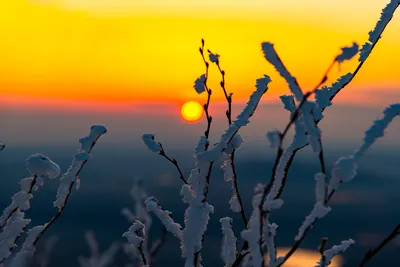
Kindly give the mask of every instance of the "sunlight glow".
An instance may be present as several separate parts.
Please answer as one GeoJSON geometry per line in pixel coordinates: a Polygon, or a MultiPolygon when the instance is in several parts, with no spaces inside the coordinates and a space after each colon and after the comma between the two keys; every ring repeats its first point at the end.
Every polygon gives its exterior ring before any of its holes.
{"type": "Polygon", "coordinates": [[[203,107],[198,102],[194,101],[189,101],[185,103],[184,103],[181,108],[181,115],[183,119],[189,122],[195,122],[199,120],[202,117],[203,113],[203,107]]]}

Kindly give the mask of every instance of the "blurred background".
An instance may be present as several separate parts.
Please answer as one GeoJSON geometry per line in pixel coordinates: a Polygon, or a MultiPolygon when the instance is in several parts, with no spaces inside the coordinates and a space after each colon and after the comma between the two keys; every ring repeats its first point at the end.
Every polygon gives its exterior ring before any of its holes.
{"type": "MultiPolygon", "coordinates": [[[[94,148],[91,159],[80,174],[81,188],[74,191],[65,212],[44,237],[57,236],[49,266],[78,266],[77,259],[80,255],[89,256],[89,248],[84,239],[85,232],[92,229],[103,251],[113,242],[126,242],[122,236],[131,224],[119,214],[122,208],[134,206],[129,192],[134,178],[141,178],[149,195],[155,195],[167,210],[171,210],[177,222],[182,223],[185,207],[179,195],[181,184],[175,168],[161,157],[148,151],[141,139],[142,133],[154,133],[170,156],[176,158],[187,176],[193,166],[193,149],[206,127],[205,118],[191,124],[181,118],[180,106],[189,99],[205,103],[206,94],[198,95],[193,88],[194,80],[205,72],[205,68],[198,50],[201,38],[205,38],[207,48],[220,55],[221,66],[226,71],[226,89],[233,94],[233,114],[238,115],[254,88],[256,79],[267,73],[273,82],[248,126],[240,130],[245,142],[236,155],[239,184],[248,216],[254,187],[258,182],[268,183],[275,154],[265,138],[266,131],[284,128],[290,117],[277,96],[290,93],[285,82],[262,56],[261,41],[273,42],[280,56],[305,91],[315,86],[341,47],[366,41],[387,1],[300,1],[289,0],[280,2],[252,0],[218,1],[140,1],[15,0],[0,2],[0,58],[0,141],[6,144],[6,149],[0,153],[0,206],[5,207],[10,203],[10,197],[19,190],[18,181],[28,176],[24,161],[31,153],[43,153],[59,164],[65,173],[79,145],[78,139],[88,134],[91,124],[104,124],[109,130],[94,148]]],[[[366,250],[384,238],[400,220],[398,210],[400,123],[395,120],[390,126],[384,138],[376,143],[362,160],[356,180],[343,185],[332,201],[332,212],[313,228],[301,247],[316,251],[322,237],[329,237],[329,247],[344,239],[353,238],[358,243],[344,254],[344,266],[355,266],[361,259],[366,250]]],[[[335,98],[334,105],[326,110],[324,120],[320,122],[328,170],[340,156],[348,155],[361,144],[364,132],[388,105],[399,101],[400,78],[395,64],[400,60],[398,49],[400,45],[400,16],[395,16],[355,80],[335,98]]],[[[290,170],[287,188],[283,195],[284,207],[273,214],[272,220],[279,225],[277,244],[279,248],[291,247],[298,228],[314,204],[314,175],[319,169],[318,158],[307,148],[298,154],[290,170]]],[[[221,242],[220,217],[233,216],[237,237],[242,227],[240,217],[229,211],[230,184],[223,181],[221,169],[215,166],[211,182],[209,201],[215,208],[205,240],[204,266],[223,266],[218,253],[221,242]]],[[[57,212],[52,206],[59,180],[47,180],[32,201],[32,208],[27,212],[33,226],[47,222],[57,212]]],[[[211,141],[217,141],[226,127],[224,96],[219,87],[220,75],[216,67],[211,66],[209,84],[213,91],[211,113],[214,118],[211,130],[211,141]]],[[[168,244],[161,249],[156,267],[168,260],[174,267],[183,265],[178,242],[169,234],[168,244]]],[[[379,254],[369,266],[394,265],[398,260],[395,254],[400,243],[395,240],[379,254]]],[[[333,68],[326,84],[332,83],[341,75],[353,70],[358,63],[356,59],[333,68]]],[[[130,260],[121,251],[117,258],[117,266],[122,266],[130,260]]],[[[155,218],[154,237],[158,237],[161,229],[155,218]]]]}

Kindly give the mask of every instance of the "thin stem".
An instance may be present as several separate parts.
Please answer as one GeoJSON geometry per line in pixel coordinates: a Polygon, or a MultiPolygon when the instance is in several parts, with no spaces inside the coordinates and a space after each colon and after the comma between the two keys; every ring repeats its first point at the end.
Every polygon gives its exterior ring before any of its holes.
{"type": "Polygon", "coordinates": [[[175,166],[178,171],[180,175],[180,179],[186,184],[188,184],[188,183],[184,177],[183,172],[182,172],[176,159],[171,158],[167,155],[166,154],[161,143],[159,143],[161,147],[161,151],[158,153],[165,158],[175,166]]]}
{"type": "Polygon", "coordinates": [[[400,235],[400,224],[398,224],[392,231],[378,246],[373,249],[368,250],[365,254],[360,264],[359,263],[359,267],[364,267],[367,262],[369,261],[379,252],[388,244],[395,238],[400,235]]]}
{"type": "MultiPolygon", "coordinates": [[[[69,198],[72,193],[72,189],[76,181],[72,181],[69,186],[67,195],[66,196],[64,204],[58,211],[54,217],[52,217],[50,221],[44,225],[44,226],[38,235],[37,235],[35,241],[34,239],[33,245],[37,245],[36,244],[44,233],[48,230],[51,225],[61,216],[68,202],[69,198]]],[[[78,177],[82,169],[87,162],[89,160],[84,160],[81,164],[75,176],[76,177],[78,177]]],[[[87,152],[87,153],[91,153],[92,150],[97,141],[100,136],[96,136],[98,137],[91,143],[90,147],[87,152]]]]}
{"type": "MultiPolygon", "coordinates": [[[[209,74],[209,64],[206,60],[204,54],[204,39],[201,40],[202,44],[202,45],[199,50],[204,63],[206,68],[205,78],[204,85],[205,88],[208,96],[207,97],[207,101],[204,105],[203,107],[206,114],[207,123],[207,127],[205,133],[204,133],[206,138],[208,139],[209,137],[212,120],[212,118],[209,113],[209,108],[212,92],[213,91],[209,88],[208,87],[207,83],[209,74]]],[[[208,142],[206,145],[206,149],[207,151],[209,144],[208,146],[208,142]]]]}
{"type": "Polygon", "coordinates": [[[152,259],[156,257],[157,253],[159,252],[161,248],[166,242],[167,234],[168,232],[166,228],[164,227],[163,227],[160,239],[156,245],[152,248],[150,254],[152,259]]]}
{"type": "Polygon", "coordinates": [[[235,151],[234,149],[232,153],[230,156],[231,160],[231,164],[233,175],[233,188],[237,197],[240,207],[240,212],[242,220],[244,224],[245,229],[247,229],[247,227],[248,221],[246,217],[242,200],[238,187],[237,181],[237,177],[234,159],[235,159],[235,151]]]}

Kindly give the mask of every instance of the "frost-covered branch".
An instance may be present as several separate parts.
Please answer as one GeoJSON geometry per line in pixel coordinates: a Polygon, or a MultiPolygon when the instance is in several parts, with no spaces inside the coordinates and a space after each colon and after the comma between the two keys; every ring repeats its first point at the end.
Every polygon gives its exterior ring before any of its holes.
{"type": "Polygon", "coordinates": [[[146,208],[148,212],[152,212],[163,224],[168,231],[172,233],[175,237],[181,240],[182,236],[182,228],[180,224],[174,222],[174,221],[171,216],[171,212],[164,210],[155,197],[148,197],[145,202],[146,208]]]}
{"type": "Polygon", "coordinates": [[[395,117],[400,115],[400,103],[398,104],[392,104],[384,110],[384,115],[381,119],[375,120],[371,127],[366,131],[363,142],[359,149],[355,150],[352,155],[339,158],[334,165],[331,172],[331,180],[330,180],[326,191],[321,189],[323,186],[321,181],[322,175],[317,173],[316,178],[317,183],[316,188],[317,202],[310,214],[306,218],[299,230],[298,234],[295,238],[295,243],[286,255],[282,259],[279,266],[280,266],[295,252],[302,242],[308,232],[320,218],[324,217],[330,209],[326,206],[341,183],[353,180],[356,174],[358,162],[376,140],[384,135],[384,131],[395,117]],[[323,205],[320,200],[325,198],[325,204],[323,205]]]}
{"type": "Polygon", "coordinates": [[[118,250],[119,246],[117,243],[112,244],[109,248],[108,250],[101,254],[100,254],[97,242],[93,232],[87,232],[85,235],[86,240],[90,248],[91,252],[91,256],[90,258],[86,258],[82,256],[78,258],[78,261],[81,267],[106,267],[113,263],[114,259],[115,256],[118,250]]]}
{"type": "Polygon", "coordinates": [[[26,159],[26,168],[33,176],[21,180],[20,182],[21,190],[12,197],[12,203],[4,210],[2,215],[0,218],[0,224],[3,231],[0,235],[0,264],[11,255],[11,251],[15,248],[15,242],[24,231],[27,226],[30,222],[30,219],[24,219],[24,212],[30,208],[30,200],[33,196],[31,191],[38,190],[40,186],[42,186],[44,182],[43,178],[54,178],[58,176],[60,172],[59,166],[48,158],[48,157],[41,154],[33,154],[26,159]]]}
{"type": "MultiPolygon", "coordinates": [[[[248,220],[247,220],[244,209],[242,200],[238,186],[237,179],[237,175],[235,165],[235,155],[236,149],[240,148],[243,141],[242,137],[238,134],[236,134],[230,143],[230,150],[225,152],[227,157],[224,162],[223,169],[225,170],[225,180],[232,182],[233,195],[230,201],[229,201],[231,208],[234,212],[240,212],[243,223],[247,227],[248,220]],[[226,171],[228,171],[230,175],[227,175],[226,171]]],[[[219,57],[221,57],[217,54],[214,54],[208,49],[210,61],[216,64],[220,73],[222,77],[222,82],[221,80],[220,85],[223,90],[228,106],[228,108],[226,112],[226,116],[228,120],[228,125],[232,124],[232,93],[228,94],[225,85],[225,71],[221,69],[219,57]]]]}
{"type": "Polygon", "coordinates": [[[139,252],[141,256],[141,260],[142,262],[141,266],[149,266],[148,261],[143,251],[143,243],[145,238],[145,234],[146,230],[145,229],[145,225],[141,222],[137,220],[136,220],[129,229],[128,232],[123,233],[123,237],[126,237],[133,248],[136,248],[139,252]]]}
{"type": "Polygon", "coordinates": [[[74,183],[78,189],[80,185],[80,181],[78,176],[83,167],[86,163],[91,157],[90,153],[97,141],[101,136],[107,132],[107,129],[103,126],[99,125],[95,125],[91,127],[89,135],[79,139],[81,146],[77,153],[73,155],[73,160],[71,164],[66,173],[63,174],[60,180],[60,185],[57,191],[56,199],[54,202],[54,206],[58,208],[58,211],[55,216],[50,219],[50,221],[42,226],[38,226],[32,229],[39,229],[37,233],[35,231],[35,238],[32,244],[34,247],[41,237],[45,232],[62,214],[65,208],[72,191],[74,183]]]}
{"type": "Polygon", "coordinates": [[[351,245],[355,244],[355,241],[351,239],[348,240],[342,241],[340,245],[336,245],[332,247],[332,248],[325,251],[324,251],[320,260],[315,267],[326,267],[330,265],[332,258],[341,252],[345,252],[351,245]]]}
{"type": "Polygon", "coordinates": [[[232,218],[228,217],[225,217],[220,219],[221,227],[222,225],[223,238],[221,252],[221,256],[225,264],[224,266],[227,267],[231,267],[234,262],[236,258],[237,254],[237,239],[232,229],[232,218]]]}

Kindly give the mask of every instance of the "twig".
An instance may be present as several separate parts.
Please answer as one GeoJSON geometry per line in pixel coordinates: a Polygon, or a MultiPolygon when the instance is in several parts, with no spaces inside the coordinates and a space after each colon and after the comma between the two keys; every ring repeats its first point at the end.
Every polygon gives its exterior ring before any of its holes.
{"type": "Polygon", "coordinates": [[[150,253],[151,257],[151,259],[155,258],[157,254],[163,245],[165,244],[167,236],[168,231],[167,230],[165,227],[163,227],[161,235],[160,240],[158,240],[157,244],[152,248],[150,253]]]}
{"type": "MultiPolygon", "coordinates": [[[[204,105],[203,107],[206,114],[207,123],[207,127],[205,133],[204,133],[206,138],[208,139],[209,137],[212,120],[212,116],[209,115],[209,108],[212,92],[213,91],[209,88],[208,87],[207,83],[209,74],[209,64],[206,60],[204,54],[204,39],[202,39],[201,42],[202,42],[202,46],[199,49],[201,55],[206,68],[204,86],[208,95],[207,97],[207,101],[204,105]]],[[[206,149],[207,151],[209,144],[208,146],[208,142],[206,145],[206,149]]]]}
{"type": "Polygon", "coordinates": [[[161,147],[161,151],[158,153],[165,158],[175,166],[178,171],[180,175],[180,179],[186,184],[188,184],[188,183],[184,177],[184,176],[181,170],[177,161],[178,160],[173,159],[166,155],[165,151],[161,143],[159,143],[161,147]]]}
{"type": "Polygon", "coordinates": [[[389,243],[400,234],[400,224],[398,224],[393,230],[378,246],[373,249],[368,250],[365,254],[360,264],[359,263],[359,267],[364,267],[367,262],[369,261],[379,252],[389,243]]]}
{"type": "MultiPolygon", "coordinates": [[[[72,189],[76,181],[72,181],[70,184],[67,195],[66,196],[64,204],[58,211],[54,217],[52,217],[50,221],[44,225],[44,226],[40,232],[36,237],[36,238],[33,243],[33,245],[37,245],[36,244],[44,233],[48,230],[51,225],[61,216],[68,202],[70,196],[72,192],[72,189]]],[[[86,163],[89,160],[84,160],[80,166],[75,176],[76,177],[78,177],[83,167],[86,163]]],[[[88,149],[87,153],[90,153],[92,149],[101,135],[99,135],[91,144],[89,149],[88,149]]]]}
{"type": "Polygon", "coordinates": [[[321,239],[321,245],[319,249],[319,254],[320,252],[322,265],[321,267],[326,267],[324,266],[325,264],[325,259],[326,257],[324,253],[324,250],[327,244],[328,240],[328,238],[326,237],[321,239]]]}

